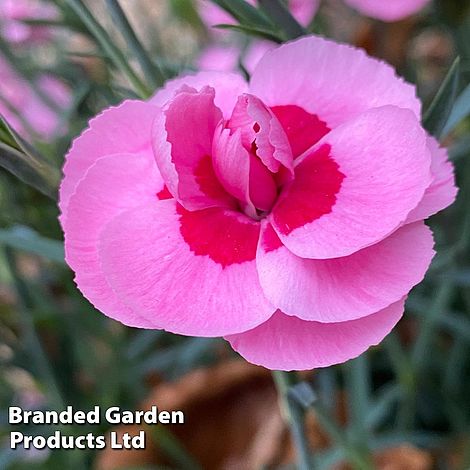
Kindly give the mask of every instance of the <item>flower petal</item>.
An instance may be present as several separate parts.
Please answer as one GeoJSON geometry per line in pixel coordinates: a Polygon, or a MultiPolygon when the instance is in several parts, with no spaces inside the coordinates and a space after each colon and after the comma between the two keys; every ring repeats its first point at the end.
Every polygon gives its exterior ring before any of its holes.
{"type": "Polygon", "coordinates": [[[231,130],[221,127],[215,134],[213,148],[213,162],[215,174],[227,192],[238,200],[243,211],[256,218],[256,208],[266,202],[270,209],[277,195],[277,190],[274,181],[269,175],[268,170],[252,155],[243,147],[240,129],[231,134],[231,130]],[[257,168],[260,172],[254,172],[257,168]],[[253,202],[258,203],[257,207],[253,202]]]}
{"type": "Polygon", "coordinates": [[[353,320],[375,313],[406,295],[412,287],[422,280],[434,254],[432,232],[421,222],[404,226],[382,241],[346,257],[324,260],[303,259],[293,254],[281,243],[271,226],[267,225],[262,234],[258,248],[257,265],[261,285],[266,296],[276,307],[286,314],[298,317],[304,320],[328,323],[353,320]]]}
{"type": "Polygon", "coordinates": [[[408,217],[407,223],[425,219],[444,209],[453,203],[456,197],[458,191],[455,182],[454,169],[452,164],[448,159],[447,150],[439,146],[438,141],[432,137],[428,137],[428,146],[431,152],[431,170],[433,178],[432,182],[426,191],[422,200],[416,208],[412,210],[408,217]]]}
{"type": "Polygon", "coordinates": [[[145,203],[152,204],[157,200],[156,194],[164,187],[152,154],[146,156],[126,154],[101,157],[92,166],[78,184],[68,203],[68,215],[63,222],[65,241],[66,261],[75,272],[75,282],[86,298],[98,309],[107,315],[127,325],[141,327],[156,327],[155,322],[142,318],[140,314],[123,303],[109,285],[103,275],[99,261],[97,249],[99,236],[104,226],[118,214],[125,210],[145,203]]]}
{"type": "Polygon", "coordinates": [[[277,187],[274,174],[279,173],[279,178],[293,178],[293,157],[287,137],[279,122],[272,112],[267,108],[254,96],[245,94],[240,96],[229,121],[224,126],[220,125],[214,136],[213,147],[213,162],[215,172],[219,180],[228,192],[242,202],[243,209],[248,213],[256,216],[255,208],[265,211],[270,211],[277,197],[277,187]]]}
{"type": "Polygon", "coordinates": [[[225,119],[229,118],[235,105],[238,96],[248,91],[248,85],[245,80],[240,74],[233,73],[210,71],[204,71],[194,74],[190,74],[168,81],[162,89],[158,90],[156,94],[149,100],[151,104],[161,107],[165,106],[179,91],[184,86],[189,86],[199,91],[206,86],[212,87],[215,91],[215,104],[222,112],[225,119]]]}
{"type": "Polygon", "coordinates": [[[324,122],[319,119],[316,115],[308,113],[301,107],[294,105],[286,105],[284,106],[275,106],[271,108],[272,111],[278,119],[285,132],[291,147],[294,159],[298,157],[315,144],[330,131],[324,122]]]}
{"type": "Polygon", "coordinates": [[[361,13],[368,16],[388,22],[397,21],[420,11],[431,0],[395,0],[386,2],[374,0],[345,0],[349,5],[356,9],[361,13]]]}
{"type": "Polygon", "coordinates": [[[193,212],[186,211],[173,200],[167,200],[128,211],[115,218],[102,233],[100,253],[104,272],[109,282],[125,301],[143,316],[167,330],[178,334],[204,336],[218,336],[247,330],[261,323],[270,317],[274,310],[264,296],[259,283],[255,262],[256,247],[259,234],[259,224],[236,212],[216,208],[193,212]]]}
{"type": "Polygon", "coordinates": [[[266,53],[257,66],[252,76],[250,84],[250,92],[262,100],[269,107],[284,105],[296,105],[302,107],[306,112],[316,115],[330,128],[334,128],[370,108],[383,106],[388,104],[411,109],[419,119],[421,106],[415,94],[415,87],[396,76],[393,68],[385,63],[367,56],[364,51],[315,36],[309,36],[286,44],[266,53]]]}
{"type": "Polygon", "coordinates": [[[199,92],[189,88],[183,90],[175,96],[165,109],[158,112],[154,123],[152,140],[155,158],[159,169],[170,192],[186,209],[194,210],[217,206],[231,207],[234,203],[233,198],[228,195],[216,177],[212,164],[212,144],[214,133],[222,117],[220,110],[214,104],[214,90],[206,86],[199,92]]]}
{"type": "Polygon", "coordinates": [[[76,139],[67,155],[63,171],[64,175],[60,189],[60,200],[59,205],[63,215],[65,214],[69,199],[80,180],[95,161],[104,156],[119,153],[140,153],[152,155],[150,135],[157,109],[145,102],[128,100],[116,107],[109,108],[89,122],[89,128],[84,131],[81,136],[76,139]]]}
{"type": "Polygon", "coordinates": [[[256,146],[256,153],[265,166],[272,172],[278,172],[282,165],[291,172],[293,173],[293,157],[288,138],[282,127],[280,122],[270,109],[265,106],[258,98],[252,95],[247,94],[240,96],[235,107],[232,115],[226,126],[232,130],[241,129],[242,143],[249,150],[254,142],[256,146]]]}
{"type": "Polygon", "coordinates": [[[268,321],[247,332],[226,337],[232,347],[248,361],[252,363],[276,370],[308,370],[316,368],[325,367],[344,362],[361,354],[371,346],[378,344],[391,330],[402,316],[404,305],[404,298],[379,312],[363,318],[339,323],[322,323],[305,321],[297,318],[285,315],[278,310],[268,321]]]}
{"type": "Polygon", "coordinates": [[[271,221],[282,242],[294,253],[301,257],[324,259],[345,256],[378,242],[395,230],[405,221],[410,211],[418,205],[431,181],[430,163],[431,159],[424,131],[411,111],[390,106],[368,110],[357,118],[333,130],[296,161],[295,180],[283,190],[271,214],[271,221]]]}

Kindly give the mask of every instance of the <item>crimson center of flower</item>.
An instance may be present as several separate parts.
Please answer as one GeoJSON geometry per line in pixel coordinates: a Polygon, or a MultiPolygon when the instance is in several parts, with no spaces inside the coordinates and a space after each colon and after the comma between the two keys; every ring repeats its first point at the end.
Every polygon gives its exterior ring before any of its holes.
{"type": "Polygon", "coordinates": [[[261,219],[268,218],[272,225],[270,250],[282,245],[277,236],[290,234],[294,230],[331,212],[344,177],[331,154],[331,147],[327,143],[314,147],[330,130],[322,120],[297,106],[279,106],[271,109],[258,107],[254,112],[260,119],[250,122],[242,112],[224,123],[219,134],[214,135],[213,155],[204,155],[193,170],[194,179],[200,191],[213,200],[223,201],[225,209],[209,208],[196,211],[189,211],[179,206],[180,233],[194,254],[202,256],[207,255],[223,268],[255,259],[261,219]]]}

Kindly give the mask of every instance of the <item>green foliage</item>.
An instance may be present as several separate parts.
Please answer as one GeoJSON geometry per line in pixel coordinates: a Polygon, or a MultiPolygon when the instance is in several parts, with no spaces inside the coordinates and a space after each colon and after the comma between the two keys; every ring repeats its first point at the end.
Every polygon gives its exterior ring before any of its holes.
{"type": "Polygon", "coordinates": [[[444,128],[452,112],[457,94],[459,84],[460,68],[460,60],[458,57],[454,62],[430,106],[423,117],[423,121],[424,127],[428,130],[430,134],[440,138],[444,128]]]}
{"type": "Polygon", "coordinates": [[[0,165],[25,183],[30,185],[55,200],[60,177],[59,171],[51,165],[31,146],[27,143],[8,125],[4,119],[0,115],[0,165]]]}
{"type": "MultiPolygon", "coordinates": [[[[106,31],[95,18],[86,5],[82,0],[64,0],[64,3],[73,10],[83,23],[83,25],[95,39],[106,55],[111,59],[114,64],[127,78],[141,98],[148,98],[150,95],[150,90],[143,82],[141,78],[136,74],[128,60],[106,31]]],[[[120,23],[122,28],[123,22],[120,23]]]]}
{"type": "Polygon", "coordinates": [[[58,263],[65,264],[64,257],[63,243],[55,240],[48,239],[39,235],[38,233],[29,227],[25,226],[13,226],[7,229],[0,229],[0,244],[29,253],[43,257],[45,259],[58,263]]]}
{"type": "Polygon", "coordinates": [[[457,98],[442,133],[446,135],[455,129],[455,127],[459,124],[466,118],[470,115],[470,85],[468,85],[457,98]]]}
{"type": "Polygon", "coordinates": [[[291,14],[285,4],[280,0],[259,0],[260,8],[273,23],[279,27],[287,39],[294,39],[307,33],[303,28],[291,14]]]}

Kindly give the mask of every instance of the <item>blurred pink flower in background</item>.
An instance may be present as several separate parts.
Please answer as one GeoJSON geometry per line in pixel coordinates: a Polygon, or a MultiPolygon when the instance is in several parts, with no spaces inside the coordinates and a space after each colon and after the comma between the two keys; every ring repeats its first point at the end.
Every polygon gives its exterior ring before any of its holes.
{"type": "Polygon", "coordinates": [[[259,62],[266,52],[275,48],[278,45],[270,41],[264,40],[258,40],[251,43],[245,52],[242,63],[247,71],[251,75],[254,71],[259,62]]]}
{"type": "Polygon", "coordinates": [[[1,34],[6,41],[13,43],[38,42],[50,39],[53,31],[50,27],[46,26],[25,24],[24,20],[54,20],[58,18],[58,10],[52,3],[39,0],[0,0],[0,28],[1,34]]]}
{"type": "Polygon", "coordinates": [[[422,220],[451,204],[456,194],[452,165],[448,161],[446,152],[420,125],[421,106],[413,86],[398,78],[391,67],[352,47],[311,36],[284,45],[266,53],[254,71],[249,85],[234,73],[202,72],[172,80],[149,101],[128,101],[97,116],[73,145],[67,156],[60,191],[61,221],[65,236],[66,261],[76,273],[75,281],[85,296],[105,314],[130,326],[162,329],[179,334],[210,337],[224,336],[246,360],[273,369],[311,369],[347,361],[381,341],[400,319],[409,290],[422,280],[434,254],[432,233],[422,220]]]}
{"type": "Polygon", "coordinates": [[[390,0],[386,1],[370,0],[345,0],[345,2],[362,14],[370,17],[389,22],[397,21],[405,18],[418,12],[431,2],[428,0],[390,0]]]}
{"type": "Polygon", "coordinates": [[[257,40],[248,45],[247,49],[243,53],[239,46],[233,45],[216,44],[206,47],[197,60],[196,64],[199,70],[229,72],[236,71],[241,64],[249,74],[252,74],[259,61],[266,52],[276,47],[276,43],[266,40],[257,40]]]}
{"type": "Polygon", "coordinates": [[[196,62],[197,68],[201,70],[206,70],[226,72],[234,71],[238,68],[241,51],[237,45],[213,44],[214,45],[207,46],[201,53],[196,62]]]}
{"type": "Polygon", "coordinates": [[[71,105],[72,99],[71,91],[63,82],[51,75],[44,74],[37,79],[37,86],[56,106],[58,110],[53,108],[42,100],[28,82],[17,74],[6,61],[0,55],[0,113],[14,129],[24,137],[31,137],[31,134],[36,134],[38,138],[47,140],[57,136],[66,130],[61,121],[60,110],[64,111],[71,105]]]}

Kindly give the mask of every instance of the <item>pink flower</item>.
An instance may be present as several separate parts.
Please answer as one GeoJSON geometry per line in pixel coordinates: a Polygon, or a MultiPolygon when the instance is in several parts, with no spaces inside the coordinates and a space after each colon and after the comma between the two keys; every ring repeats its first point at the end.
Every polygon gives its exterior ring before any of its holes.
{"type": "Polygon", "coordinates": [[[426,6],[431,0],[392,0],[388,1],[368,0],[345,0],[349,5],[356,9],[362,14],[384,21],[389,22],[397,21],[416,13],[426,6]]]}
{"type": "Polygon", "coordinates": [[[424,131],[419,122],[421,109],[413,87],[397,77],[391,67],[354,48],[315,37],[306,37],[268,52],[256,67],[249,85],[236,74],[205,72],[172,80],[148,102],[127,101],[92,120],[88,129],[75,141],[67,157],[60,193],[61,220],[65,235],[66,260],[75,272],[77,286],[99,310],[128,325],[146,328],[161,328],[179,334],[213,337],[224,336],[237,351],[249,361],[273,369],[310,369],[347,361],[380,342],[400,319],[408,291],[421,281],[433,257],[433,238],[422,220],[451,204],[456,194],[453,172],[445,151],[424,131]]]}
{"type": "MultiPolygon", "coordinates": [[[[24,136],[29,136],[33,134],[40,138],[48,140],[58,135],[65,130],[57,110],[53,109],[41,99],[33,89],[30,84],[17,74],[0,55],[0,112],[18,133],[24,136]]],[[[37,83],[38,88],[56,104],[59,109],[65,110],[71,105],[72,97],[70,90],[65,84],[58,79],[50,75],[43,75],[38,78],[37,83]]]]}
{"type": "Polygon", "coordinates": [[[5,40],[14,43],[23,43],[29,41],[38,42],[49,39],[52,33],[51,28],[44,26],[28,25],[23,21],[32,19],[39,20],[53,20],[58,18],[58,12],[55,6],[50,3],[39,0],[1,0],[0,5],[0,21],[1,33],[5,40]]]}

